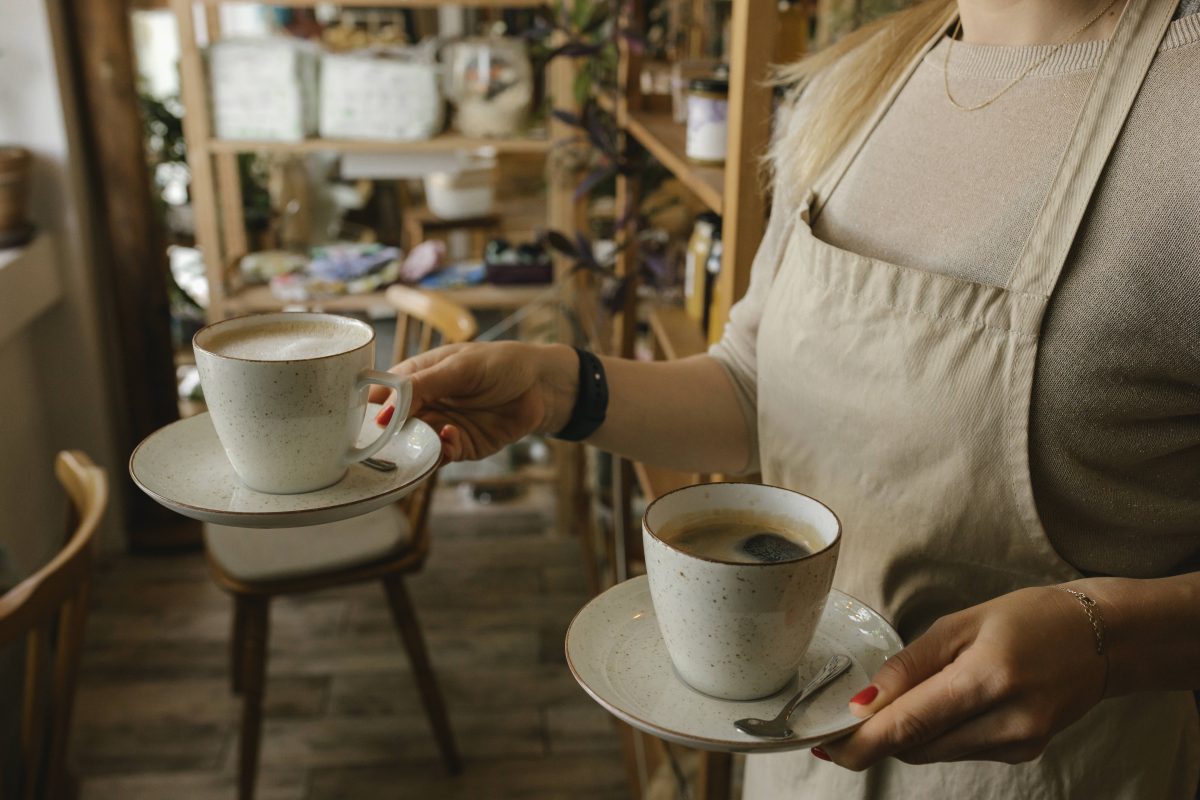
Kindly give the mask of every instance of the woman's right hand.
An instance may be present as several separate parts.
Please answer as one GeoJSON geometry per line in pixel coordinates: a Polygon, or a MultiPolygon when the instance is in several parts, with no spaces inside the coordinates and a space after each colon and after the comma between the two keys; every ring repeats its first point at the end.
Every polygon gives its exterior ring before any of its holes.
{"type": "MultiPolygon", "coordinates": [[[[435,428],[442,442],[443,456],[449,461],[481,459],[532,433],[555,433],[565,427],[574,404],[578,381],[578,355],[565,345],[539,345],[515,342],[450,344],[418,355],[392,367],[391,372],[412,377],[413,401],[409,413],[435,428]]],[[[370,391],[371,402],[388,402],[376,420],[385,426],[393,412],[388,389],[376,386],[370,391]]]]}

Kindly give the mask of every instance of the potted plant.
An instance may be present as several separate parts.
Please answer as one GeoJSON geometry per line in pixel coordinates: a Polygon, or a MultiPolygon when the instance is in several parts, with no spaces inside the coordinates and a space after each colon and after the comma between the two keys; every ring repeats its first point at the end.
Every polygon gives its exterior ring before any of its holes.
{"type": "Polygon", "coordinates": [[[16,246],[24,243],[32,236],[33,228],[26,216],[31,156],[29,151],[21,147],[0,145],[0,248],[16,246]]]}

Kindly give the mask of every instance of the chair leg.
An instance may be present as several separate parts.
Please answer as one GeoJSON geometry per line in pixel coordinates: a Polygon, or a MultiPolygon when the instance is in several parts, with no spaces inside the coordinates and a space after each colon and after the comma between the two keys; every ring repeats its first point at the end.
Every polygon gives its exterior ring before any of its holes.
{"type": "Polygon", "coordinates": [[[240,740],[238,791],[238,800],[253,800],[255,789],[262,722],[262,709],[265,686],[268,636],[269,632],[269,598],[256,596],[239,596],[236,601],[242,607],[244,644],[241,663],[243,707],[240,740]]]}
{"type": "Polygon", "coordinates": [[[418,625],[414,610],[408,595],[401,575],[392,575],[382,579],[395,623],[408,654],[418,688],[420,697],[434,734],[445,766],[450,774],[455,775],[461,773],[461,763],[448,718],[444,701],[428,658],[422,634],[418,625]]]}
{"type": "Polygon", "coordinates": [[[230,665],[231,689],[234,694],[241,694],[243,681],[245,645],[245,605],[239,597],[235,595],[230,642],[230,665]]]}

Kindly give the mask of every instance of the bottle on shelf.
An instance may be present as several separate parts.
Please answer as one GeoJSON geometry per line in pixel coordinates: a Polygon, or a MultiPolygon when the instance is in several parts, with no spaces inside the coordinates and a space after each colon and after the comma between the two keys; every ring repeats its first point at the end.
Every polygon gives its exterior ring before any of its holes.
{"type": "Polygon", "coordinates": [[[702,324],[706,318],[709,290],[707,286],[708,278],[707,266],[715,238],[719,236],[720,226],[720,217],[713,212],[704,212],[697,217],[686,251],[684,285],[685,309],[689,316],[698,324],[702,324]]]}

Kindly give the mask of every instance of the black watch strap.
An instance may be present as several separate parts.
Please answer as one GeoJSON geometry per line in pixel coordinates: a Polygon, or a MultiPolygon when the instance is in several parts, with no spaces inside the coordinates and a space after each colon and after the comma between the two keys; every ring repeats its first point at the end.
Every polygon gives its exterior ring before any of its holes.
{"type": "Polygon", "coordinates": [[[599,358],[595,355],[579,348],[574,348],[579,359],[578,391],[569,421],[554,437],[569,441],[581,441],[587,438],[599,428],[605,419],[608,401],[608,391],[605,371],[599,358]]]}

